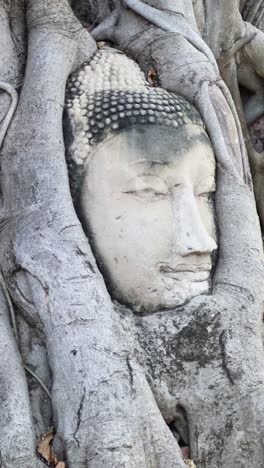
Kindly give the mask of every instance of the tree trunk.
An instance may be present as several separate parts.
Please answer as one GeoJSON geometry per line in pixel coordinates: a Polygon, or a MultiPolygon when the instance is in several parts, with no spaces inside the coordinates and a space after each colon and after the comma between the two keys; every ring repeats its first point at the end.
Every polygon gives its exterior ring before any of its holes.
{"type": "MultiPolygon", "coordinates": [[[[35,435],[47,429],[51,419],[56,433],[53,446],[59,460],[65,460],[70,468],[93,467],[161,468],[186,466],[173,431],[175,426],[197,466],[209,468],[263,467],[264,401],[264,380],[262,326],[263,302],[263,249],[247,156],[237,110],[215,62],[244,34],[245,26],[235,1],[231,12],[229,2],[198,2],[182,1],[113,2],[73,2],[74,11],[97,39],[108,40],[136,59],[147,75],[153,68],[160,87],[183,95],[197,105],[205,121],[215,152],[218,166],[216,205],[219,236],[219,251],[211,295],[197,297],[181,309],[138,315],[119,305],[114,307],[72,203],[66,166],[62,122],[67,77],[96,52],[96,42],[74,15],[67,0],[29,0],[25,2],[0,0],[1,25],[0,50],[2,62],[0,81],[19,89],[19,102],[1,150],[1,224],[0,263],[4,278],[3,289],[0,293],[0,347],[2,358],[0,364],[0,454],[3,468],[14,466],[33,468],[44,465],[35,457],[35,435]],[[20,346],[19,350],[9,323],[8,293],[17,310],[20,346]],[[23,365],[31,368],[45,386],[40,389],[30,377],[28,393],[23,365]],[[51,392],[51,408],[45,389],[51,392]]],[[[263,36],[260,31],[255,42],[245,44],[241,53],[246,54],[248,68],[253,64],[260,83],[263,87],[263,63],[258,63],[263,36]]],[[[4,91],[1,96],[0,118],[3,126],[11,100],[4,91]]],[[[261,199],[263,186],[261,182],[257,193],[261,199]]]]}

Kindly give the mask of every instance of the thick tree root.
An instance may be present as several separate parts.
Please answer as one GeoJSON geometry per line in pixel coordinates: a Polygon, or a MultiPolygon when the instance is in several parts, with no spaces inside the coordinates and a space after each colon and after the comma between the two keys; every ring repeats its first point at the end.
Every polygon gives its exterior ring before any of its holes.
{"type": "Polygon", "coordinates": [[[10,125],[16,109],[18,100],[18,95],[14,87],[7,83],[1,82],[0,80],[0,90],[1,90],[9,94],[11,99],[11,103],[8,111],[1,125],[0,132],[0,150],[1,148],[8,129],[10,125]]]}
{"type": "MultiPolygon", "coordinates": [[[[233,98],[239,119],[238,124],[242,128],[243,136],[247,150],[252,175],[255,195],[258,211],[262,228],[264,228],[264,213],[263,198],[264,184],[259,183],[261,179],[264,183],[264,167],[260,157],[255,150],[252,144],[248,127],[248,124],[241,98],[239,86],[236,54],[244,55],[243,49],[250,45],[257,35],[257,31],[253,30],[244,37],[236,42],[233,47],[222,56],[219,61],[220,69],[223,77],[228,87],[233,98]]],[[[251,105],[251,112],[247,120],[254,120],[261,115],[263,115],[264,107],[263,96],[259,97],[257,94],[252,98],[251,105]],[[256,102],[260,102],[257,108],[252,109],[252,103],[256,104],[256,102]]]]}
{"type": "Polygon", "coordinates": [[[217,64],[214,55],[210,49],[202,39],[198,33],[194,31],[192,27],[188,24],[185,18],[180,14],[167,13],[161,10],[152,7],[144,3],[140,0],[123,0],[123,4],[125,5],[133,11],[144,18],[148,21],[165,31],[175,33],[182,35],[186,39],[199,51],[204,54],[216,69],[217,71],[217,64]]]}
{"type": "Polygon", "coordinates": [[[264,13],[264,4],[263,0],[248,0],[244,6],[243,10],[242,11],[242,15],[245,21],[251,22],[254,26],[258,27],[262,20],[264,13]]]}
{"type": "Polygon", "coordinates": [[[25,375],[18,349],[9,321],[9,316],[8,305],[1,291],[0,293],[0,349],[1,355],[0,378],[0,422],[1,426],[0,437],[0,448],[1,460],[3,468],[12,468],[16,467],[35,468],[39,465],[35,457],[35,439],[27,386],[25,375]]]}
{"type": "MultiPolygon", "coordinates": [[[[122,329],[94,260],[86,238],[74,211],[69,190],[61,124],[66,80],[69,74],[83,61],[88,60],[96,49],[95,41],[72,19],[67,0],[62,0],[55,2],[29,0],[28,6],[29,43],[26,74],[17,111],[3,149],[2,167],[4,173],[9,174],[11,169],[16,178],[16,185],[12,193],[15,211],[1,230],[1,260],[4,274],[14,301],[26,315],[27,320],[43,332],[53,377],[52,400],[56,432],[55,446],[67,459],[70,468],[80,466],[117,468],[122,467],[133,468],[153,466],[167,466],[171,468],[184,468],[184,463],[177,443],[161,416],[141,368],[130,358],[131,344],[122,334],[122,329]],[[27,121],[27,127],[21,126],[21,121],[27,121]],[[11,253],[7,257],[6,248],[11,253]]],[[[4,191],[4,199],[11,194],[4,191]]]]}
{"type": "Polygon", "coordinates": [[[246,122],[248,126],[251,126],[257,120],[261,117],[264,116],[264,95],[255,95],[248,99],[244,105],[244,109],[246,122]]]}

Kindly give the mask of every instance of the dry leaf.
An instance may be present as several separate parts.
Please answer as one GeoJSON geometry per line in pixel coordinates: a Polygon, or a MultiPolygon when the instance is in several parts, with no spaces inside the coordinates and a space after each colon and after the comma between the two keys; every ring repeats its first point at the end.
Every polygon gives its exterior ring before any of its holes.
{"type": "Polygon", "coordinates": [[[102,41],[98,41],[97,44],[98,48],[100,49],[104,47],[106,43],[102,41]]]}
{"type": "Polygon", "coordinates": [[[54,437],[54,433],[52,428],[51,430],[43,434],[40,439],[37,445],[37,451],[41,456],[47,463],[51,468],[55,467],[56,468],[66,468],[66,466],[64,462],[60,461],[59,460],[55,454],[53,449],[51,445],[51,443],[54,437]]]}
{"type": "Polygon", "coordinates": [[[147,79],[149,84],[152,86],[155,86],[156,85],[157,77],[156,71],[154,69],[150,69],[148,73],[147,79]]]}
{"type": "Polygon", "coordinates": [[[196,468],[196,466],[192,460],[190,459],[186,459],[184,460],[187,467],[188,468],[196,468]]]}
{"type": "Polygon", "coordinates": [[[53,452],[50,444],[54,437],[53,432],[53,430],[50,430],[42,435],[37,445],[37,451],[48,464],[51,464],[53,461],[53,452]]]}

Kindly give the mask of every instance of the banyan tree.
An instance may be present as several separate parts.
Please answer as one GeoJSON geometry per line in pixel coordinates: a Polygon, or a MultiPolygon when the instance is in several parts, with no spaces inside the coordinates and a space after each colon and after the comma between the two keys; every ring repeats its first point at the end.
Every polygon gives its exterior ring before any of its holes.
{"type": "Polygon", "coordinates": [[[263,328],[264,272],[263,264],[264,190],[264,4],[261,0],[0,0],[0,336],[0,467],[5,468],[66,468],[185,468],[257,468],[264,467],[264,363],[263,328]]]}

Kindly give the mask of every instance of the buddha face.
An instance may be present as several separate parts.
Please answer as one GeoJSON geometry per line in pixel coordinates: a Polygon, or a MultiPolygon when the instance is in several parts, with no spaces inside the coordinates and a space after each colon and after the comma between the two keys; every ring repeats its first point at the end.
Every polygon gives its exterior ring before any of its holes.
{"type": "Polygon", "coordinates": [[[207,136],[201,127],[193,125],[186,125],[178,129],[159,126],[142,126],[124,130],[116,133],[99,145],[89,162],[81,190],[80,205],[83,221],[100,268],[104,275],[112,297],[140,311],[153,311],[164,308],[174,308],[183,304],[196,295],[208,293],[210,289],[210,274],[212,267],[212,252],[216,249],[214,215],[212,195],[215,189],[215,158],[207,136]]]}

